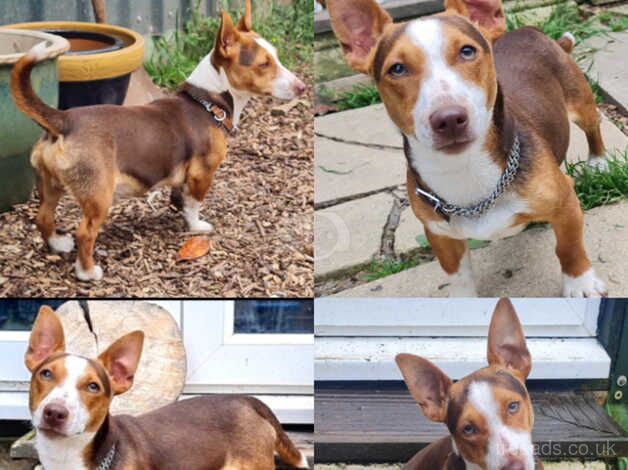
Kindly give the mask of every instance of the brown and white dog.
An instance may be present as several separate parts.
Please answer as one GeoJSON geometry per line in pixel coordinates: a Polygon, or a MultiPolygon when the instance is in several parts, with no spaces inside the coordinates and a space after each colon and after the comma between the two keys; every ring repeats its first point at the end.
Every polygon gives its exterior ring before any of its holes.
{"type": "Polygon", "coordinates": [[[66,353],[63,330],[59,319],[49,307],[44,306],[40,310],[32,330],[24,362],[32,374],[29,396],[29,403],[33,424],[37,431],[36,446],[40,460],[45,470],[151,470],[180,468],[194,470],[271,470],[275,468],[274,451],[285,463],[298,468],[308,468],[307,460],[291,441],[270,409],[257,399],[245,396],[219,395],[183,400],[137,417],[125,415],[111,416],[108,411],[113,398],[131,388],[143,346],[144,336],[141,331],[135,331],[118,339],[95,360],[66,353]]]}
{"type": "Polygon", "coordinates": [[[451,435],[431,444],[419,452],[403,467],[408,470],[542,470],[542,463],[535,458],[531,435],[534,418],[532,405],[524,382],[531,370],[531,357],[526,345],[523,331],[511,302],[507,299],[500,299],[495,309],[489,330],[488,343],[488,366],[473,373],[455,383],[436,366],[426,359],[409,354],[398,354],[396,360],[412,396],[428,419],[446,424],[451,435]]]}
{"type": "MultiPolygon", "coordinates": [[[[390,117],[402,134],[408,163],[407,186],[411,207],[424,226],[427,238],[442,268],[450,277],[450,296],[475,296],[477,291],[473,279],[466,239],[494,240],[514,235],[534,221],[550,222],[557,239],[556,253],[563,269],[563,296],[604,296],[607,290],[594,271],[583,244],[583,214],[570,177],[562,173],[559,166],[565,157],[569,141],[568,115],[585,131],[589,144],[591,165],[605,166],[605,149],[601,138],[598,113],[592,93],[583,74],[569,54],[574,45],[573,35],[567,34],[555,42],[531,27],[503,34],[503,28],[487,29],[481,25],[481,10],[475,11],[477,23],[470,22],[467,7],[459,0],[447,0],[445,13],[398,24],[373,0],[328,0],[327,5],[333,28],[349,65],[373,78],[390,117]]],[[[490,28],[496,22],[494,17],[483,22],[490,28]]]]}
{"type": "Polygon", "coordinates": [[[158,186],[169,185],[176,191],[183,189],[183,214],[190,231],[211,232],[213,226],[199,218],[201,204],[227,151],[227,133],[236,129],[243,109],[253,95],[270,95],[283,100],[292,99],[306,90],[303,82],[281,64],[275,48],[252,30],[251,5],[247,0],[244,15],[236,26],[229,15],[223,11],[221,24],[214,48],[198,65],[175,96],[154,101],[144,106],[127,107],[107,105],[91,106],[59,111],[48,106],[35,95],[30,82],[30,72],[34,65],[44,57],[44,44],[36,46],[15,65],[12,73],[11,90],[17,106],[47,131],[32,150],[31,162],[37,174],[40,205],[36,223],[43,237],[53,251],[70,252],[75,244],[71,236],[57,234],[55,227],[55,209],[61,196],[67,191],[75,198],[83,210],[83,218],[76,232],[78,256],[75,268],[79,280],[99,280],[104,275],[101,267],[95,264],[93,257],[95,239],[115,198],[141,195],[158,186]]]}

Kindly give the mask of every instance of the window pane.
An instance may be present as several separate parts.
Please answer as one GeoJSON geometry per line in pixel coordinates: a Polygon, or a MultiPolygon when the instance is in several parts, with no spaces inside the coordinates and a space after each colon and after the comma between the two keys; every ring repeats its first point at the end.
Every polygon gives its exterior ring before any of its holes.
{"type": "Polygon", "coordinates": [[[313,310],[313,301],[309,300],[235,300],[234,332],[242,334],[312,334],[314,317],[313,310]]]}
{"type": "Polygon", "coordinates": [[[30,330],[32,325],[39,310],[42,305],[47,305],[54,309],[58,308],[61,304],[65,302],[64,300],[0,300],[0,330],[25,331],[30,330]]]}

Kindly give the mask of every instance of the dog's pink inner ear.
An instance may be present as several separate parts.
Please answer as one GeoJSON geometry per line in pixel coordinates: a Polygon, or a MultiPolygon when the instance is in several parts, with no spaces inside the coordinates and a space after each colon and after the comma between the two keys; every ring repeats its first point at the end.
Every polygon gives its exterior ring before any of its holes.
{"type": "Polygon", "coordinates": [[[112,380],[112,389],[115,395],[125,392],[132,386],[136,370],[140,360],[144,336],[139,330],[122,337],[115,342],[105,351],[99,356],[99,360],[106,369],[112,380]]]}
{"type": "Polygon", "coordinates": [[[385,25],[392,22],[391,16],[372,0],[334,0],[326,2],[330,17],[333,30],[341,45],[347,62],[354,69],[361,72],[368,73],[368,63],[367,58],[381,35],[385,25]]]}
{"type": "Polygon", "coordinates": [[[221,13],[221,24],[217,39],[216,50],[224,57],[229,57],[232,53],[233,47],[237,39],[237,31],[229,14],[229,13],[223,10],[221,13]]]}
{"type": "Polygon", "coordinates": [[[40,363],[53,354],[65,351],[65,345],[63,329],[62,325],[59,319],[51,308],[47,306],[42,306],[39,312],[32,329],[29,341],[29,345],[25,357],[25,363],[28,369],[32,372],[40,363]]]}
{"type": "Polygon", "coordinates": [[[444,422],[446,418],[449,396],[449,390],[452,384],[452,380],[437,367],[429,361],[420,357],[409,354],[398,354],[395,359],[402,373],[405,382],[413,398],[420,406],[422,411],[427,418],[433,421],[440,422],[444,422]]]}
{"type": "Polygon", "coordinates": [[[487,356],[490,365],[497,365],[509,369],[523,380],[529,375],[532,365],[531,360],[531,356],[527,347],[523,330],[513,306],[509,299],[503,298],[498,301],[495,308],[489,329],[487,356]]]}

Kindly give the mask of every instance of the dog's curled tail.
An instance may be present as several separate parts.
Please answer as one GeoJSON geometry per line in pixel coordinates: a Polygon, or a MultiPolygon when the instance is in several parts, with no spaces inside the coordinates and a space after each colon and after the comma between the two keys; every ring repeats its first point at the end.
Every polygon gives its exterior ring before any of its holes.
{"type": "Polygon", "coordinates": [[[569,54],[573,51],[573,49],[576,43],[576,40],[573,34],[569,32],[565,32],[557,41],[557,42],[564,51],[569,54]]]}
{"type": "Polygon", "coordinates": [[[47,58],[46,51],[46,42],[41,42],[30,49],[14,66],[11,75],[11,80],[10,87],[13,98],[17,106],[20,110],[53,135],[57,136],[66,132],[66,121],[64,112],[56,109],[49,106],[40,99],[33,90],[30,77],[31,71],[36,64],[47,58]]]}
{"type": "Polygon", "coordinates": [[[268,422],[272,425],[276,433],[275,449],[282,461],[296,468],[309,469],[309,464],[306,457],[295,445],[284,430],[281,424],[270,408],[260,401],[254,398],[250,398],[251,403],[257,413],[268,422]]]}

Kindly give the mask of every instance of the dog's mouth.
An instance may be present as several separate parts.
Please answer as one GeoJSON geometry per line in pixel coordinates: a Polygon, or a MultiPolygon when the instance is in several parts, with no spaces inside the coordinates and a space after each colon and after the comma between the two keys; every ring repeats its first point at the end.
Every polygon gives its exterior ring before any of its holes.
{"type": "Polygon", "coordinates": [[[50,427],[45,425],[40,425],[42,426],[37,427],[37,432],[40,433],[49,439],[61,439],[69,436],[60,429],[50,427]]]}
{"type": "Polygon", "coordinates": [[[434,148],[439,151],[449,154],[457,154],[461,153],[472,143],[474,139],[469,137],[462,137],[460,138],[438,142],[439,141],[434,142],[434,148]]]}

